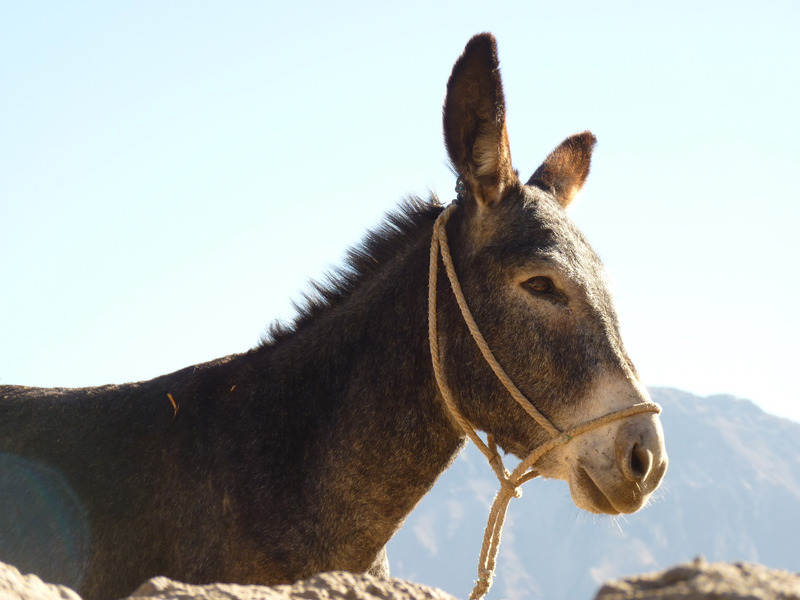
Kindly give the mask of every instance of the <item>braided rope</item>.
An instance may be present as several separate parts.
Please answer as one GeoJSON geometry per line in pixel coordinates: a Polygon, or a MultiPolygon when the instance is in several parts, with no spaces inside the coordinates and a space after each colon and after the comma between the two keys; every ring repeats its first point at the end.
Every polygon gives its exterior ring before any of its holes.
{"type": "Polygon", "coordinates": [[[434,224],[430,250],[428,303],[429,307],[428,322],[430,350],[434,375],[449,416],[459,430],[463,431],[486,457],[500,483],[500,487],[491,507],[479,558],[478,577],[469,600],[478,600],[487,593],[493,581],[502,530],[510,500],[521,495],[520,485],[538,475],[532,467],[548,452],[578,436],[618,420],[644,413],[658,413],[662,410],[658,404],[647,402],[639,403],[584,422],[565,431],[561,430],[536,408],[516,386],[496,359],[479,329],[469,308],[457,277],[447,241],[445,228],[457,205],[453,203],[438,216],[434,224]],[[493,436],[489,434],[485,444],[472,425],[461,413],[455,402],[453,393],[447,382],[441,363],[437,322],[437,293],[438,263],[440,254],[451,287],[463,318],[482,355],[494,373],[515,401],[550,435],[550,439],[536,448],[510,473],[504,466],[493,436]]]}

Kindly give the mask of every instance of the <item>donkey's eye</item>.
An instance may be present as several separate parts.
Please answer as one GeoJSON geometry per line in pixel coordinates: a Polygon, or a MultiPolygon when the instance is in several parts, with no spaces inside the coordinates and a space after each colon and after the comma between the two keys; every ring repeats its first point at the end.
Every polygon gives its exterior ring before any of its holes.
{"type": "Polygon", "coordinates": [[[525,281],[523,285],[527,290],[536,294],[550,295],[554,293],[556,290],[554,283],[549,277],[543,276],[535,276],[525,281]]]}

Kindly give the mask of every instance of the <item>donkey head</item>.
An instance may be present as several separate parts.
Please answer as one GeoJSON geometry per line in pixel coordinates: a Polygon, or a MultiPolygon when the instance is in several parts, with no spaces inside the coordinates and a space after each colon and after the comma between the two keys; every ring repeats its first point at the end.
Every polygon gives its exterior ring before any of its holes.
{"type": "MultiPolygon", "coordinates": [[[[524,185],[512,167],[505,121],[505,106],[494,37],[486,33],[472,38],[452,70],[444,108],[444,136],[450,159],[462,182],[459,208],[446,226],[455,265],[465,295],[476,320],[499,362],[528,399],[562,430],[619,409],[650,400],[622,344],[617,319],[605,281],[602,263],[564,211],[586,180],[595,139],[589,131],[572,136],[556,148],[524,185]]],[[[548,453],[535,467],[542,475],[567,480],[575,505],[593,512],[616,514],[638,510],[661,481],[668,464],[658,415],[641,414],[597,428],[548,453]]],[[[492,433],[501,448],[522,458],[549,437],[511,398],[482,359],[451,298],[439,310],[442,353],[448,378],[457,392],[464,416],[479,428],[492,433]]]]}

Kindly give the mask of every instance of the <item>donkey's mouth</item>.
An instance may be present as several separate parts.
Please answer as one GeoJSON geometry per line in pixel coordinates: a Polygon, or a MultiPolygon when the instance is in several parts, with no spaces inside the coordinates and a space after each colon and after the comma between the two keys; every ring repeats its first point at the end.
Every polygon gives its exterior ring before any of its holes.
{"type": "Polygon", "coordinates": [[[621,511],[615,508],[611,501],[596,483],[584,467],[579,467],[574,471],[575,475],[570,482],[571,493],[574,501],[579,507],[591,512],[602,514],[618,515],[621,511]]]}

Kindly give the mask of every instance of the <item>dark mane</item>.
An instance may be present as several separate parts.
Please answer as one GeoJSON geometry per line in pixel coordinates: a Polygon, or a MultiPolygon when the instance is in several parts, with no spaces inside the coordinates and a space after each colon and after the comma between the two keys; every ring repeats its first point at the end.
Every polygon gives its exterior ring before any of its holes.
{"type": "Polygon", "coordinates": [[[262,348],[279,343],[303,328],[327,310],[338,305],[354,291],[360,284],[374,275],[384,263],[394,257],[406,244],[408,240],[424,223],[433,221],[443,208],[437,197],[433,193],[428,200],[413,196],[403,201],[398,208],[388,213],[378,227],[367,232],[361,242],[347,250],[343,265],[323,275],[323,281],[310,280],[301,302],[291,302],[297,314],[290,324],[277,320],[270,324],[258,347],[262,348]]]}

